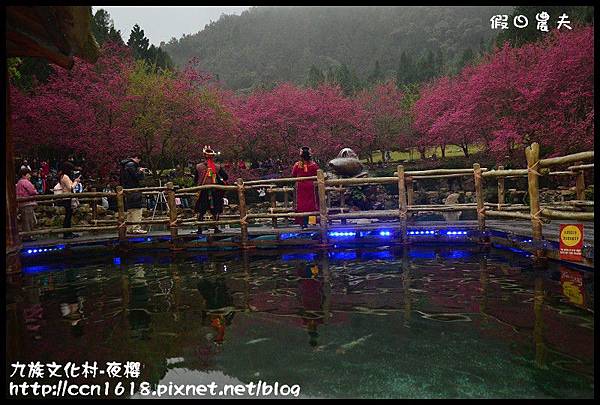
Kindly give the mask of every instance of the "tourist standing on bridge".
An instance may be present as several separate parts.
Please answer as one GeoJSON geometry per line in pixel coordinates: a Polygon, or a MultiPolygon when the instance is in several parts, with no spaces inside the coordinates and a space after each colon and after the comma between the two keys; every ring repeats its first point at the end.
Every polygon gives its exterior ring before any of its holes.
{"type": "MultiPolygon", "coordinates": [[[[16,197],[29,197],[39,194],[30,180],[31,176],[31,171],[26,168],[21,168],[20,173],[20,178],[16,185],[16,197]]],[[[29,232],[33,230],[35,220],[34,219],[34,207],[38,204],[34,201],[19,202],[19,208],[23,232],[29,232]]],[[[22,240],[23,242],[36,240],[30,236],[25,236],[22,240]]]]}
{"type": "MultiPolygon", "coordinates": [[[[58,173],[58,182],[54,189],[56,194],[67,193],[73,193],[73,190],[79,181],[79,179],[71,180],[73,176],[74,167],[71,162],[68,161],[63,163],[62,167],[58,173]]],[[[63,202],[65,210],[65,216],[63,224],[63,228],[71,228],[72,217],[73,213],[72,199],[64,199],[63,202]]],[[[81,236],[72,232],[65,232],[63,238],[69,239],[81,236]]]]}
{"type": "MultiPolygon", "coordinates": [[[[134,154],[132,157],[121,161],[120,181],[121,185],[124,189],[140,188],[140,182],[144,177],[145,169],[139,166],[141,159],[139,154],[134,154]]],[[[142,192],[132,192],[125,195],[125,208],[127,212],[127,222],[142,222],[142,192]]],[[[127,233],[132,234],[145,234],[148,232],[140,227],[139,223],[127,227],[127,233]]]]}
{"type": "MultiPolygon", "coordinates": [[[[228,179],[228,175],[225,171],[220,163],[214,163],[216,152],[209,146],[204,146],[203,150],[204,160],[196,166],[194,182],[198,186],[210,184],[214,184],[225,185],[228,179]]],[[[194,210],[199,216],[199,221],[203,221],[204,214],[210,212],[214,220],[218,222],[220,214],[223,212],[223,203],[224,191],[215,189],[206,189],[200,191],[196,194],[197,199],[194,210]]],[[[221,233],[217,224],[214,224],[214,233],[221,233]]],[[[199,224],[197,234],[202,234],[202,228],[199,224]]]]}
{"type": "MultiPolygon", "coordinates": [[[[313,212],[318,210],[318,205],[317,198],[314,187],[314,181],[308,180],[305,180],[297,182],[296,199],[296,212],[313,212]]],[[[301,160],[295,163],[292,170],[292,177],[303,177],[316,176],[319,167],[312,159],[309,147],[302,147],[300,155],[301,160]]],[[[306,229],[308,222],[308,217],[297,217],[294,221],[301,226],[306,229]]]]}

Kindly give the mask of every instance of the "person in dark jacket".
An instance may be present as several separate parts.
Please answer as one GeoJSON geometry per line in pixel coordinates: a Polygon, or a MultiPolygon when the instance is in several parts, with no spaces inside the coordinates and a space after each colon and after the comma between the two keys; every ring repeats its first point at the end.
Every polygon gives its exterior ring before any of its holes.
{"type": "MultiPolygon", "coordinates": [[[[125,189],[140,188],[140,182],[144,177],[145,168],[140,167],[141,158],[137,154],[132,157],[124,160],[120,162],[121,166],[120,180],[121,186],[125,189]]],[[[142,219],[142,192],[134,192],[125,194],[125,208],[127,212],[127,222],[140,222],[142,219]]],[[[145,234],[148,232],[140,227],[138,224],[127,227],[127,233],[134,234],[145,234]]]]}
{"type": "MultiPolygon", "coordinates": [[[[194,181],[197,186],[212,184],[225,185],[228,179],[228,175],[225,171],[220,163],[215,163],[214,161],[216,154],[209,145],[203,147],[204,160],[200,163],[196,165],[196,169],[194,181]]],[[[197,198],[194,210],[199,216],[199,221],[203,221],[204,215],[209,211],[215,221],[219,221],[219,216],[223,211],[223,203],[224,191],[215,189],[200,190],[197,194],[197,198]]],[[[217,224],[214,227],[214,233],[221,233],[217,224]]],[[[202,227],[199,225],[197,233],[202,234],[202,227]]]]}

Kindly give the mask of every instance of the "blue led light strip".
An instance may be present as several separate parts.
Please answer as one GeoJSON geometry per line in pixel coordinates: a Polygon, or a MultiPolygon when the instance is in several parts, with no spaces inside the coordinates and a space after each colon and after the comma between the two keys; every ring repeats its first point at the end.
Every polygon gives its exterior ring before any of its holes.
{"type": "Polygon", "coordinates": [[[41,248],[28,248],[27,250],[23,250],[23,252],[29,255],[32,255],[40,253],[46,253],[46,252],[62,250],[64,249],[64,245],[57,245],[59,246],[49,248],[45,248],[39,247],[41,248]]]}

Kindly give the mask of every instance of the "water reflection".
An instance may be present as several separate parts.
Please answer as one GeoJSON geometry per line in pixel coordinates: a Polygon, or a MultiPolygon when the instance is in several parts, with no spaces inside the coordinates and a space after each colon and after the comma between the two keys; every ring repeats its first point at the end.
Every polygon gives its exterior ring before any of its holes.
{"type": "Polygon", "coordinates": [[[323,305],[324,301],[324,297],[322,276],[318,264],[314,263],[308,264],[298,262],[296,274],[299,278],[298,285],[298,294],[301,299],[301,303],[302,307],[300,311],[300,315],[308,333],[310,346],[315,347],[318,345],[318,339],[319,335],[317,330],[319,325],[323,324],[324,320],[323,305]]]}
{"type": "Polygon", "coordinates": [[[343,392],[376,397],[387,391],[406,397],[467,396],[479,397],[542,396],[593,396],[593,277],[573,269],[549,268],[542,272],[533,270],[527,260],[498,251],[480,252],[474,249],[456,253],[440,249],[429,251],[405,247],[378,251],[353,251],[323,252],[309,257],[245,251],[236,256],[208,255],[202,259],[178,256],[166,261],[123,257],[121,261],[23,276],[7,288],[7,354],[10,361],[139,361],[144,364],[143,380],[158,384],[173,368],[206,372],[217,369],[243,382],[267,377],[291,384],[303,382],[309,395],[330,396],[343,392]],[[369,390],[364,384],[375,375],[385,384],[369,390]],[[512,375],[524,382],[519,388],[507,379],[512,375]]]}
{"type": "MultiPolygon", "coordinates": [[[[223,344],[226,326],[230,326],[235,315],[233,304],[233,298],[226,284],[224,273],[227,265],[221,263],[210,263],[210,271],[216,275],[202,279],[198,282],[196,287],[200,294],[201,306],[201,325],[206,326],[210,325],[214,331],[214,335],[213,342],[218,345],[223,344]]],[[[213,335],[207,335],[210,340],[213,335]]]]}

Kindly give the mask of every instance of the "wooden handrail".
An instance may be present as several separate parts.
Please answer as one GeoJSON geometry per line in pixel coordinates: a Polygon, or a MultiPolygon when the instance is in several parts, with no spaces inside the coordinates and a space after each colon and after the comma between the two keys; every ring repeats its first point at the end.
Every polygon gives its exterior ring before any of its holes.
{"type": "Polygon", "coordinates": [[[558,157],[543,159],[539,159],[539,167],[547,167],[551,166],[571,163],[575,163],[579,161],[592,160],[594,159],[594,151],[587,151],[558,157]]]}
{"type": "MultiPolygon", "coordinates": [[[[584,212],[594,206],[594,201],[585,201],[584,170],[593,168],[594,164],[580,164],[586,160],[593,159],[593,150],[555,158],[539,159],[539,145],[535,143],[525,149],[529,169],[505,169],[500,165],[497,170],[482,169],[477,163],[466,169],[440,169],[407,171],[400,165],[392,177],[376,177],[328,179],[323,171],[319,170],[317,176],[256,180],[245,182],[239,178],[234,185],[206,185],[183,188],[176,187],[170,182],[165,186],[128,189],[117,187],[117,192],[101,192],[67,193],[55,195],[40,195],[16,198],[18,203],[33,201],[48,202],[76,198],[82,201],[91,200],[94,204],[102,197],[117,197],[118,217],[113,220],[98,220],[94,207],[93,226],[43,229],[20,233],[21,236],[38,235],[80,231],[118,230],[120,243],[126,241],[126,226],[133,225],[168,224],[171,235],[171,247],[176,248],[179,242],[178,227],[182,225],[221,225],[232,224],[240,226],[241,237],[239,242],[227,242],[234,246],[241,243],[242,248],[252,248],[248,233],[248,223],[261,219],[272,219],[274,223],[279,218],[291,219],[312,216],[319,216],[320,247],[328,246],[328,223],[332,220],[343,220],[358,218],[395,218],[400,220],[403,242],[408,242],[406,231],[406,220],[413,212],[443,212],[477,210],[478,230],[485,231],[485,218],[501,218],[531,220],[533,240],[542,240],[542,223],[548,223],[550,219],[588,221],[593,220],[594,212],[584,212]],[[347,190],[339,186],[369,185],[371,184],[397,184],[399,192],[398,199],[398,209],[344,212],[346,208],[342,207],[328,208],[327,193],[347,190]],[[413,182],[420,179],[436,178],[440,179],[474,175],[476,203],[414,205],[413,182]],[[239,215],[222,215],[219,221],[200,221],[195,218],[183,218],[175,204],[175,197],[193,197],[197,191],[212,189],[237,192],[239,215]],[[126,194],[135,192],[147,194],[167,192],[169,207],[168,217],[164,217],[132,222],[126,220],[126,194]],[[278,184],[296,183],[300,181],[313,181],[317,190],[320,210],[312,212],[295,212],[291,207],[279,208],[274,198],[276,192],[283,192],[287,200],[289,193],[295,191],[294,187],[283,186],[277,187],[278,184]],[[538,178],[543,175],[573,175],[576,179],[576,200],[545,204],[540,204],[538,178]],[[527,177],[530,204],[505,204],[503,179],[509,177],[527,177]],[[247,189],[266,187],[271,195],[270,213],[248,213],[245,202],[247,189]],[[498,178],[498,204],[484,202],[483,178],[498,178]],[[549,166],[573,163],[566,171],[550,171],[549,166]]],[[[542,257],[545,253],[536,247],[536,257],[542,257]]]]}

